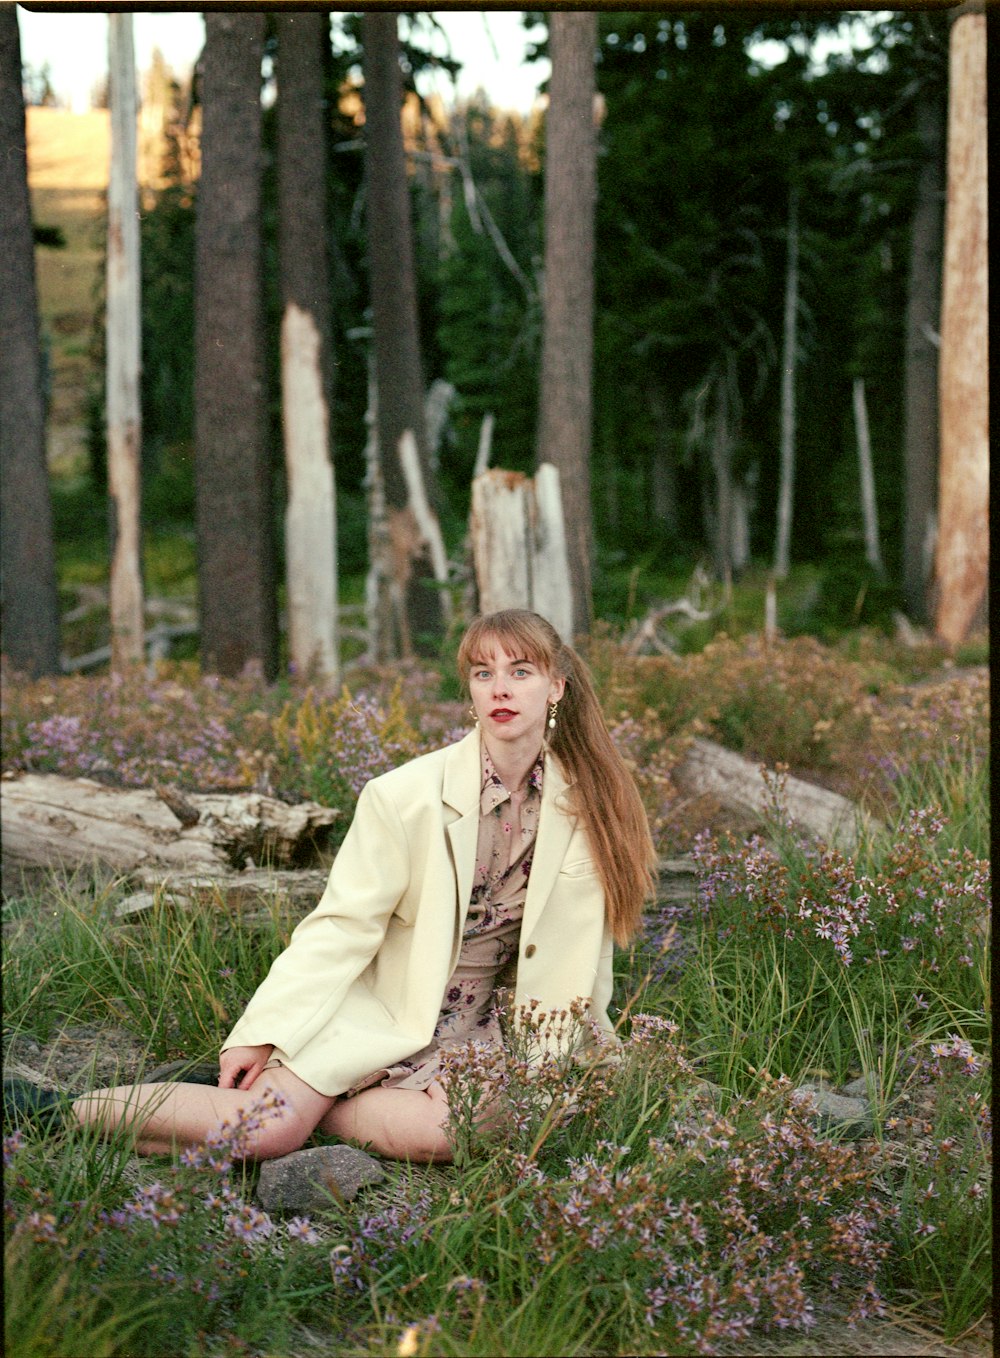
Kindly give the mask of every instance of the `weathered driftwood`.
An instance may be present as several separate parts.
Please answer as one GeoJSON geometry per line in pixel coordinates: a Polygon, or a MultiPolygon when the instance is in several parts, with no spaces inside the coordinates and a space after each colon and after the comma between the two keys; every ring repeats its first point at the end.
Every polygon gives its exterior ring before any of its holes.
{"type": "Polygon", "coordinates": [[[202,871],[167,869],[161,866],[145,866],[129,874],[131,883],[141,889],[121,901],[114,911],[120,917],[139,916],[153,907],[157,897],[180,907],[213,905],[236,912],[259,905],[262,897],[279,896],[286,901],[293,912],[304,916],[318,903],[328,877],[328,868],[289,869],[249,868],[238,871],[202,871]]]}
{"type": "MultiPolygon", "coordinates": [[[[759,765],[710,741],[695,739],[678,774],[678,781],[692,791],[713,796],[724,808],[765,817],[774,807],[774,794],[759,765]]],[[[781,791],[781,803],[787,817],[797,826],[823,842],[847,852],[857,849],[861,830],[878,830],[878,823],[854,802],[834,792],[797,778],[785,776],[781,791]]]]}
{"type": "Polygon", "coordinates": [[[97,863],[126,874],[145,867],[224,875],[247,864],[285,866],[315,859],[317,846],[341,813],[311,802],[289,805],[258,793],[179,794],[175,789],[116,789],[91,780],[40,774],[25,774],[0,781],[3,855],[6,869],[46,867],[83,868],[97,863]]]}

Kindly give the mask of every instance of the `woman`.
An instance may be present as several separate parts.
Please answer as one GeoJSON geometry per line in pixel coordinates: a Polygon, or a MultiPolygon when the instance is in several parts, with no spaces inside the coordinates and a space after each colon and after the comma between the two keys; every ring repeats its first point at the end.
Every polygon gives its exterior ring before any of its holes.
{"type": "Polygon", "coordinates": [[[623,944],[635,931],[652,882],[653,848],[635,784],[610,740],[586,666],[545,620],[528,611],[510,610],[475,619],[460,644],[457,663],[470,692],[475,728],[463,739],[379,777],[366,785],[318,906],[300,923],[223,1046],[217,1088],[191,1084],[126,1086],[87,1094],[73,1101],[73,1114],[84,1124],[134,1123],[140,1152],[162,1152],[195,1141],[263,1096],[278,1107],[255,1131],[248,1153],[260,1160],[297,1150],[316,1129],[391,1157],[425,1162],[450,1160],[446,1099],[437,1071],[441,1049],[471,1039],[501,1041],[493,1006],[498,971],[516,960],[515,1007],[537,999],[542,1010],[560,1010],[581,999],[598,1025],[609,1032],[613,940],[623,944]]]}

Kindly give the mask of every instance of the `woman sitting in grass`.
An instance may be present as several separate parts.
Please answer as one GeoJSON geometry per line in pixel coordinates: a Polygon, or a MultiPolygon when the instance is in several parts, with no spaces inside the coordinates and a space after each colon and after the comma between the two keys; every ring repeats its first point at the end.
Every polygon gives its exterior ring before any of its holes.
{"type": "MultiPolygon", "coordinates": [[[[281,1156],[300,1148],[315,1130],[395,1158],[426,1162],[450,1160],[447,1099],[439,1077],[441,1052],[457,1043],[502,1041],[495,1010],[498,973],[515,962],[514,1005],[561,1011],[582,1000],[596,1026],[609,1032],[613,939],[624,944],[635,931],[652,883],[653,847],[639,794],[608,733],[586,666],[543,617],[512,609],[474,620],[459,646],[458,666],[468,685],[476,727],[463,739],[374,779],[365,788],[319,904],[298,926],[222,1047],[217,1086],[189,1083],[125,1086],[91,1092],[71,1101],[72,1117],[105,1130],[126,1123],[136,1132],[139,1151],[156,1154],[204,1140],[224,1119],[232,1123],[258,1099],[273,1109],[253,1134],[249,1152],[256,1160],[281,1156]]],[[[68,1112],[66,1099],[21,1081],[5,1081],[5,1116],[57,1121],[68,1112]]]]}

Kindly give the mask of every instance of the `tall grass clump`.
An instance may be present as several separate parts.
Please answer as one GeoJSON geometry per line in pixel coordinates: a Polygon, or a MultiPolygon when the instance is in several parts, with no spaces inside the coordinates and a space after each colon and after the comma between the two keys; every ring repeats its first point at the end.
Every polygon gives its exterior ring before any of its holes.
{"type": "Polygon", "coordinates": [[[151,906],[136,917],[117,918],[115,908],[124,893],[120,883],[84,892],[75,878],[52,877],[37,911],[10,921],[4,949],[3,976],[5,1027],[47,1042],[61,1023],[72,1022],[123,1026],[146,1041],[152,1058],[215,1056],[226,1033],[239,1016],[276,955],[286,946],[297,916],[279,891],[245,912],[226,905],[220,891],[207,891],[194,909],[176,905],[165,893],[156,892],[151,906]]]}
{"type": "MultiPolygon", "coordinates": [[[[65,1144],[45,1154],[34,1153],[19,1132],[5,1138],[5,1353],[19,1357],[89,1358],[93,1355],[246,1353],[265,1345],[270,1352],[292,1352],[293,1317],[327,1292],[327,1271],[316,1231],[306,1219],[276,1222],[248,1201],[242,1159],[247,1141],[271,1110],[266,1099],[243,1115],[140,1182],[132,1175],[105,1176],[99,1183],[72,1180],[71,1163],[85,1161],[94,1150],[94,1138],[82,1129],[68,1134],[65,1144]]],[[[127,1154],[127,1137],[116,1139],[119,1160],[127,1154]]]]}
{"type": "Polygon", "coordinates": [[[952,1338],[982,1315],[989,1294],[991,1227],[988,1201],[990,1024],[990,863],[951,831],[947,814],[936,807],[912,804],[933,787],[967,826],[986,823],[988,811],[949,763],[954,759],[985,761],[971,743],[950,745],[935,768],[929,760],[899,779],[898,819],[885,832],[869,835],[852,855],[799,839],[786,823],[774,823],[771,835],[738,842],[705,834],[696,841],[697,893],[693,903],[652,911],[638,959],[648,975],[642,1001],[679,1024],[703,1074],[743,1096],[765,1072],[798,1083],[821,1081],[833,1088],[857,1079],[872,1109],[877,1150],[901,1212],[893,1251],[895,1293],[935,1313],[952,1338]]]}
{"type": "Polygon", "coordinates": [[[944,809],[947,823],[942,842],[972,851],[978,859],[988,857],[990,849],[990,711],[988,675],[976,672],[917,687],[902,694],[894,691],[873,703],[871,749],[865,754],[870,773],[869,790],[878,807],[890,818],[933,806],[944,809]]]}

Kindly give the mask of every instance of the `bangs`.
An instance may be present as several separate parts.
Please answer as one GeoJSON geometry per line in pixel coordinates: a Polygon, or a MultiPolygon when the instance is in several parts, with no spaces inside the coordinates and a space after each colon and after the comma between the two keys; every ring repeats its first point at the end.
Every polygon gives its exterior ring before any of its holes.
{"type": "Polygon", "coordinates": [[[556,649],[547,635],[548,625],[536,615],[518,610],[510,610],[474,620],[461,641],[457,658],[460,671],[466,679],[474,663],[488,658],[499,649],[513,656],[527,660],[550,673],[555,669],[556,649]]]}

